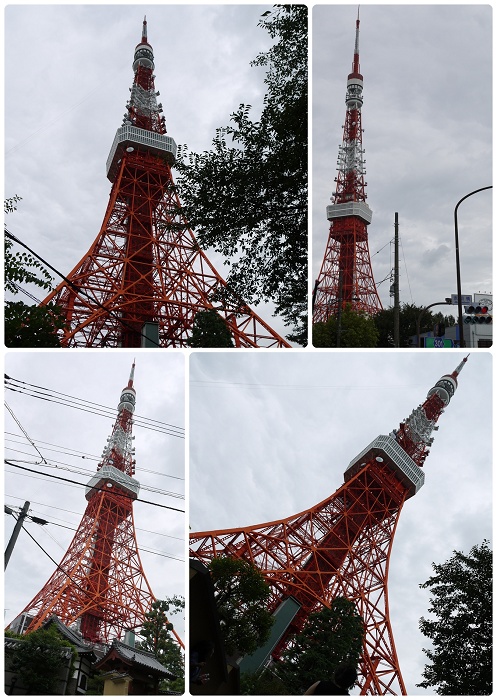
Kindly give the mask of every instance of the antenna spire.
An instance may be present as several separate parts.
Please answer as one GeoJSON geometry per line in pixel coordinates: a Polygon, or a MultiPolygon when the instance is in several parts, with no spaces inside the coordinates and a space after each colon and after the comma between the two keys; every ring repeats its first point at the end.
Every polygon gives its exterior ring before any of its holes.
{"type": "Polygon", "coordinates": [[[135,364],[135,360],[134,358],[133,362],[128,383],[128,388],[132,388],[133,386],[134,376],[135,364]]]}
{"type": "Polygon", "coordinates": [[[360,23],[359,12],[360,6],[358,6],[358,9],[356,23],[356,29],[355,40],[354,55],[352,67],[352,76],[356,76],[360,75],[359,54],[359,31],[360,23]]]}
{"type": "Polygon", "coordinates": [[[147,23],[146,16],[145,14],[143,22],[142,35],[141,43],[148,43],[147,38],[147,23]]]}

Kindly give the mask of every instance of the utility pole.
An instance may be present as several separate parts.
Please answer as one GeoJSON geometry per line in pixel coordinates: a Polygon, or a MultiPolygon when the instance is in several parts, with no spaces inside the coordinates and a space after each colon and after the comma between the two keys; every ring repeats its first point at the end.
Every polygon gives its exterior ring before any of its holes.
{"type": "Polygon", "coordinates": [[[394,347],[400,347],[400,306],[399,283],[399,232],[398,213],[395,211],[394,240],[394,347]]]}
{"type": "Polygon", "coordinates": [[[5,551],[4,560],[4,572],[7,567],[11,555],[15,545],[21,528],[24,520],[27,516],[30,506],[30,502],[26,501],[23,506],[18,517],[11,536],[5,551]]]}

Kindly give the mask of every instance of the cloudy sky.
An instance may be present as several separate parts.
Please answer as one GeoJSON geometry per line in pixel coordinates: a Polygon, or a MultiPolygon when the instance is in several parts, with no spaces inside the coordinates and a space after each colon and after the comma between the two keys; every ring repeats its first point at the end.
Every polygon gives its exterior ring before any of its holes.
{"type": "MultiPolygon", "coordinates": [[[[260,16],[272,5],[65,5],[8,5],[5,14],[6,69],[5,74],[5,101],[6,196],[17,194],[23,197],[17,212],[6,219],[11,231],[63,274],[68,274],[89,248],[99,231],[109,199],[111,183],[106,178],[105,164],[116,130],[120,128],[133,79],[132,64],[135,46],[140,42],[144,13],[148,23],[148,39],[154,49],[156,88],[160,93],[168,134],[179,144],[186,144],[193,152],[209,149],[217,128],[228,124],[230,116],[241,103],[253,105],[254,119],[260,114],[265,88],[264,83],[265,69],[249,66],[258,53],[268,50],[272,41],[267,32],[257,26],[260,16]]],[[[278,319],[271,319],[272,307],[259,306],[255,310],[282,335],[286,329],[278,319]]],[[[229,271],[214,252],[206,251],[220,274],[225,278],[229,271]]]]}
{"type": "MultiPolygon", "coordinates": [[[[114,423],[113,419],[8,390],[4,397],[16,420],[5,409],[5,457],[25,467],[86,483],[94,472],[114,423]],[[20,425],[32,440],[45,460],[51,465],[58,464],[59,468],[39,466],[41,456],[28,444],[20,425]],[[64,469],[88,470],[84,475],[64,469]]],[[[89,353],[65,352],[8,353],[5,359],[5,372],[14,379],[116,410],[121,391],[127,384],[133,359],[132,353],[115,351],[111,353],[95,351],[89,353]]],[[[27,501],[31,503],[30,514],[48,520],[50,524],[42,527],[28,521],[25,526],[54,560],[60,561],[72,539],[86,507],[84,488],[5,465],[5,503],[17,508],[27,501]]],[[[156,598],[184,594],[185,513],[137,502],[134,506],[134,516],[143,567],[156,598]]],[[[138,498],[184,511],[184,438],[135,425],[136,477],[142,486],[138,498]]],[[[134,385],[137,393],[136,415],[175,426],[181,430],[170,430],[177,435],[184,429],[184,355],[170,352],[137,356],[134,385]]],[[[5,623],[10,622],[25,607],[53,573],[55,565],[22,530],[5,574],[5,623]]],[[[4,515],[5,537],[9,537],[14,525],[14,517],[4,515]]],[[[177,619],[178,628],[183,625],[183,619],[177,619]]]]}
{"type": "MultiPolygon", "coordinates": [[[[237,528],[288,517],[321,502],[341,485],[347,464],[379,434],[387,434],[423,402],[428,391],[443,374],[452,372],[463,357],[460,353],[329,353],[315,351],[311,353],[255,354],[198,353],[191,355],[190,380],[190,525],[193,532],[237,528]]],[[[459,387],[442,420],[425,467],[426,479],[423,489],[404,506],[393,549],[389,586],[392,625],[403,676],[410,694],[421,694],[415,686],[427,661],[421,649],[429,643],[418,631],[418,619],[427,613],[429,594],[418,587],[433,573],[431,562],[444,563],[456,549],[467,552],[492,534],[491,473],[491,354],[474,352],[460,375],[459,387]]]]}
{"type": "MultiPolygon", "coordinates": [[[[360,5],[360,66],[364,78],[363,133],[368,201],[374,215],[368,230],[375,282],[388,278],[377,288],[384,307],[391,306],[389,277],[393,264],[394,213],[398,211],[401,242],[400,259],[400,302],[428,305],[456,293],[454,231],[454,206],[466,193],[492,184],[491,142],[492,66],[491,51],[492,9],[490,5],[360,5]]],[[[312,183],[313,280],[318,276],[330,228],[325,215],[333,191],[338,146],[342,140],[345,111],[346,80],[352,66],[357,5],[318,5],[313,8],[312,65],[313,149],[312,183]]],[[[458,209],[463,294],[491,291],[491,193],[485,191],[469,198],[458,209]]]]}

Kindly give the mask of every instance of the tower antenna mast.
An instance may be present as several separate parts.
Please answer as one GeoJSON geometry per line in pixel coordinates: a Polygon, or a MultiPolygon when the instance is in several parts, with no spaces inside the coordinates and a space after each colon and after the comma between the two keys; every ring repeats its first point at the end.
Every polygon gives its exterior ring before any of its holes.
{"type": "Polygon", "coordinates": [[[339,147],[337,165],[336,188],[332,195],[332,204],[327,206],[327,218],[330,223],[328,240],[320,272],[316,281],[313,309],[313,323],[325,321],[332,316],[337,316],[344,304],[353,310],[373,314],[381,310],[382,306],[374,281],[369,251],[367,227],[372,222],[372,212],[366,201],[365,163],[362,136],[363,77],[360,71],[359,40],[360,20],[358,7],[352,70],[347,79],[346,104],[346,115],[342,143],[339,147]]]}

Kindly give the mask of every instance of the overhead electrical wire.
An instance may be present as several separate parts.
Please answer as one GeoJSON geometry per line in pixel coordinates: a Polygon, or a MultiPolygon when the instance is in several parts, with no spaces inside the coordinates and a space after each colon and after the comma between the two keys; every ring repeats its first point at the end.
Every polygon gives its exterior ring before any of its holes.
{"type": "MultiPolygon", "coordinates": [[[[65,528],[75,532],[78,528],[72,528],[48,521],[44,521],[43,523],[34,523],[44,527],[44,531],[64,552],[67,548],[59,543],[48,529],[45,529],[45,525],[53,525],[65,528]]],[[[166,552],[162,552],[144,547],[140,546],[139,551],[175,560],[180,562],[184,562],[184,559],[166,552]]],[[[41,545],[29,532],[23,525],[22,528],[44,552],[51,560],[52,562],[57,564],[57,568],[62,569],[52,557],[43,549],[41,545]]],[[[64,571],[63,571],[74,584],[76,582],[64,571]]],[[[13,513],[13,517],[17,520],[18,519],[13,513]]]]}
{"type": "MultiPolygon", "coordinates": [[[[87,485],[67,478],[42,472],[25,467],[5,459],[4,463],[16,468],[37,474],[50,477],[50,478],[66,482],[85,488],[87,485]]],[[[134,501],[178,512],[183,513],[186,511],[166,505],[148,501],[138,498],[137,497],[134,501]]],[[[92,487],[98,491],[102,491],[105,489],[100,489],[96,487],[92,487]]]]}
{"type": "MultiPolygon", "coordinates": [[[[89,294],[84,289],[80,288],[45,260],[33,250],[14,235],[4,226],[4,235],[8,238],[26,249],[46,266],[65,281],[66,283],[77,296],[83,296],[87,298],[99,308],[103,310],[109,315],[116,318],[122,326],[136,333],[136,329],[122,319],[113,309],[109,309],[89,294]]],[[[160,347],[160,344],[151,338],[140,332],[140,336],[144,338],[153,345],[160,347]]]]}
{"type": "MultiPolygon", "coordinates": [[[[90,477],[95,474],[95,470],[86,470],[63,463],[55,463],[44,460],[43,465],[47,468],[59,469],[68,472],[90,477]]],[[[156,486],[151,486],[140,482],[140,488],[153,493],[179,499],[184,500],[184,495],[179,493],[166,490],[156,486]]],[[[34,465],[39,463],[28,462],[30,461],[16,459],[17,462],[34,465]]]]}
{"type": "MultiPolygon", "coordinates": [[[[40,445],[44,446],[44,449],[49,452],[54,452],[80,458],[89,461],[93,461],[97,462],[101,461],[101,456],[85,453],[59,445],[34,438],[33,441],[40,445]]],[[[148,473],[156,475],[162,478],[169,478],[177,480],[184,481],[184,477],[167,474],[146,468],[140,467],[140,473],[148,473]]],[[[18,437],[23,437],[5,430],[4,443],[11,442],[15,444],[19,444],[23,445],[26,443],[18,442],[7,436],[18,437]]],[[[21,452],[21,450],[17,450],[16,451],[21,452]]]]}
{"type": "MultiPolygon", "coordinates": [[[[54,510],[69,513],[75,515],[81,520],[82,514],[75,511],[62,508],[61,507],[30,500],[30,505],[37,505],[54,510]]],[[[185,537],[179,537],[167,534],[149,530],[143,528],[135,527],[135,530],[159,536],[177,540],[183,542],[185,537]]],[[[27,499],[5,493],[5,497],[16,499],[20,501],[24,501],[27,499]]],[[[71,525],[74,524],[54,516],[49,516],[59,520],[67,525],[71,525]]],[[[15,508],[20,506],[11,506],[15,508]]],[[[55,525],[59,523],[51,523],[55,525]]],[[[75,528],[67,528],[71,530],[75,528]]]]}
{"type": "MultiPolygon", "coordinates": [[[[111,408],[102,406],[94,402],[68,395],[61,392],[36,385],[13,378],[6,374],[4,376],[5,388],[15,392],[21,393],[32,397],[49,401],[88,412],[115,420],[118,414],[118,410],[111,408]]],[[[174,425],[137,415],[133,415],[133,421],[134,425],[184,439],[184,429],[174,425]]]]}

